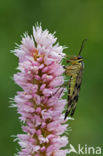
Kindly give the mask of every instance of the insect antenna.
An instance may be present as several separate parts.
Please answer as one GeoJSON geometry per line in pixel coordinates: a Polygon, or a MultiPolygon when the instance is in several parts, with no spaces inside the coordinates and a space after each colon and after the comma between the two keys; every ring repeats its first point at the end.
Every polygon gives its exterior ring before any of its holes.
{"type": "Polygon", "coordinates": [[[82,43],[78,56],[79,54],[79,57],[84,47],[85,42],[88,40],[87,38],[83,40],[82,43]]]}

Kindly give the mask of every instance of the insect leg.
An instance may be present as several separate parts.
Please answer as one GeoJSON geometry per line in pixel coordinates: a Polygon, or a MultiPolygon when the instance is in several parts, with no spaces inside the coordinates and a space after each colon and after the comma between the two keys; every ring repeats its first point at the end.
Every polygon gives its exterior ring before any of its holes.
{"type": "Polygon", "coordinates": [[[60,98],[64,90],[65,89],[60,87],[57,92],[56,95],[59,99],[60,98]]]}
{"type": "Polygon", "coordinates": [[[57,88],[56,92],[50,95],[49,98],[55,97],[60,98],[64,90],[65,89],[60,87],[58,88],[57,88]]]}

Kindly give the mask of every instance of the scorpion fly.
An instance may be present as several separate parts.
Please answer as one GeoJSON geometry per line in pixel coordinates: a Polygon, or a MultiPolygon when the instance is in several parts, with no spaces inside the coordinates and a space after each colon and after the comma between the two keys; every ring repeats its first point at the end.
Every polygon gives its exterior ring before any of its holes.
{"type": "Polygon", "coordinates": [[[71,118],[72,117],[75,111],[78,100],[80,89],[82,80],[83,68],[84,68],[83,57],[81,55],[82,49],[83,51],[84,44],[87,39],[84,39],[82,42],[82,43],[78,56],[75,56],[70,59],[71,60],[66,61],[71,64],[69,65],[66,67],[65,66],[66,71],[66,75],[69,76],[70,76],[69,84],[68,95],[68,104],[64,119],[66,119],[66,118],[70,113],[71,118]]]}

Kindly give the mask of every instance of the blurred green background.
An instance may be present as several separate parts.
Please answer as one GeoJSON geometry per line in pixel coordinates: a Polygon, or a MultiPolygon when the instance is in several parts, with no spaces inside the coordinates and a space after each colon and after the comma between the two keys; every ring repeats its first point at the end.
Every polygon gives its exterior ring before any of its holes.
{"type": "MultiPolygon", "coordinates": [[[[15,85],[12,79],[12,75],[16,72],[16,70],[18,59],[9,51],[14,49],[15,43],[20,43],[21,37],[20,37],[26,30],[30,35],[32,32],[32,27],[37,21],[42,23],[43,29],[48,28],[50,32],[56,31],[56,36],[61,45],[70,47],[64,51],[68,52],[71,56],[73,54],[77,54],[80,48],[81,42],[86,36],[88,39],[82,54],[84,58],[85,65],[85,69],[83,77],[83,81],[78,104],[75,115],[75,120],[70,122],[70,126],[72,130],[69,135],[70,139],[69,138],[70,142],[76,149],[78,144],[92,146],[99,146],[103,147],[103,104],[102,100],[103,96],[103,0],[5,0],[1,0],[0,3],[0,108],[0,156],[10,156],[16,153],[17,143],[13,143],[13,138],[9,137],[12,135],[16,135],[17,133],[21,133],[20,125],[16,111],[16,109],[9,108],[9,98],[14,96],[17,90],[20,90],[18,86],[15,85]]],[[[77,155],[73,153],[71,156],[77,155]]]]}

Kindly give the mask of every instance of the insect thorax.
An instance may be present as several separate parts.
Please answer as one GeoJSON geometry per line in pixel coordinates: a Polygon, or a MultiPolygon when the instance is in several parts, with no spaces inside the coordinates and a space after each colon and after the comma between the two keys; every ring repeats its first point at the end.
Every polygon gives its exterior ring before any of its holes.
{"type": "Polygon", "coordinates": [[[71,64],[72,65],[67,66],[66,69],[66,74],[69,76],[77,76],[74,74],[78,74],[80,70],[82,65],[82,61],[78,60],[74,60],[76,61],[72,61],[71,64]],[[80,61],[80,62],[79,63],[79,61],[80,61]]]}

